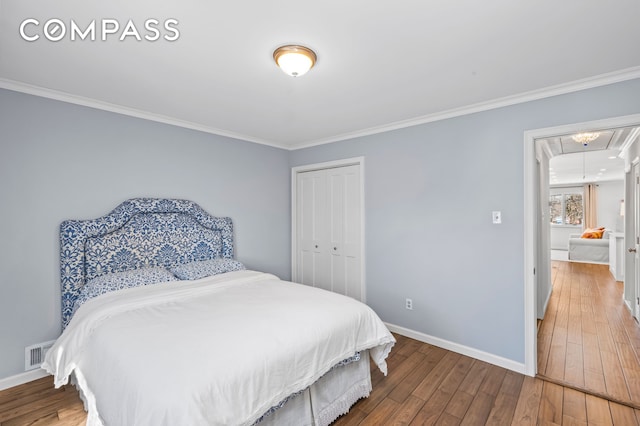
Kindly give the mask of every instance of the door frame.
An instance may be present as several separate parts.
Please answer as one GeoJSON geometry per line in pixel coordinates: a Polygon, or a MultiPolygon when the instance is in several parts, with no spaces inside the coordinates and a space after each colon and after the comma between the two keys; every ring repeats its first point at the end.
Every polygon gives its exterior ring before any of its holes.
{"type": "Polygon", "coordinates": [[[634,260],[634,298],[629,307],[636,320],[640,320],[640,299],[640,255],[638,251],[640,248],[640,165],[640,159],[637,157],[632,160],[631,174],[632,173],[633,188],[631,192],[633,195],[633,210],[634,214],[633,223],[633,239],[631,245],[625,237],[623,248],[625,254],[632,244],[635,251],[633,256],[634,260]]]}
{"type": "MultiPolygon", "coordinates": [[[[536,254],[539,243],[539,236],[535,234],[537,213],[542,207],[536,189],[535,175],[538,164],[536,158],[536,139],[540,139],[585,131],[594,131],[602,129],[619,127],[640,126],[640,114],[631,115],[551,127],[528,130],[524,132],[524,273],[524,342],[525,374],[535,376],[537,369],[537,295],[535,271],[540,269],[536,261],[536,254]]],[[[542,256],[537,259],[538,262],[550,262],[549,256],[542,256]]],[[[548,170],[540,170],[539,173],[548,173],[548,170]]]]}
{"type": "Polygon", "coordinates": [[[300,173],[319,170],[323,170],[354,165],[359,165],[360,177],[360,250],[361,301],[366,304],[366,293],[365,256],[366,252],[365,247],[365,190],[364,173],[365,165],[364,156],[356,157],[325,162],[292,167],[291,172],[291,221],[292,225],[291,230],[291,275],[293,283],[297,281],[297,175],[300,173]]]}

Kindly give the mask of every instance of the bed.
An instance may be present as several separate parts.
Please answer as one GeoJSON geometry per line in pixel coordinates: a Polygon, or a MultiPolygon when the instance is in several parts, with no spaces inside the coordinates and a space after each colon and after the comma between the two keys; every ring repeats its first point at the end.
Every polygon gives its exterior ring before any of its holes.
{"type": "Polygon", "coordinates": [[[271,274],[246,269],[234,256],[232,219],[212,216],[196,204],[186,200],[139,198],[125,201],[108,214],[94,220],[66,220],[60,226],[61,252],[62,334],[47,353],[42,367],[53,375],[57,388],[72,380],[79,389],[88,412],[87,425],[328,425],[371,391],[370,360],[386,375],[386,359],[396,340],[375,313],[365,304],[338,294],[282,280],[271,274]]]}

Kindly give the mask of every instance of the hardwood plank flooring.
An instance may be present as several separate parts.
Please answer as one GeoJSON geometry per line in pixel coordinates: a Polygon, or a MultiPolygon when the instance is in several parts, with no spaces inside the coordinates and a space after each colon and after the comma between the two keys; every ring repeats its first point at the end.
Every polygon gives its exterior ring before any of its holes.
{"type": "MultiPolygon", "coordinates": [[[[398,425],[635,425],[640,426],[640,411],[632,408],[567,387],[523,375],[396,334],[398,342],[388,359],[389,373],[386,377],[372,366],[373,391],[369,397],[356,403],[348,413],[335,421],[333,426],[398,425]]],[[[0,392],[0,426],[47,425],[75,426],[84,424],[86,416],[77,393],[71,385],[54,390],[52,378],[48,377],[0,392]]]]}
{"type": "MultiPolygon", "coordinates": [[[[572,388],[584,391],[636,408],[640,408],[640,328],[623,302],[623,284],[614,280],[606,265],[552,261],[553,291],[543,320],[538,331],[538,377],[572,388]]],[[[593,413],[598,407],[592,403],[590,407],[593,413]]],[[[622,415],[616,407],[616,414],[622,415]]]]}

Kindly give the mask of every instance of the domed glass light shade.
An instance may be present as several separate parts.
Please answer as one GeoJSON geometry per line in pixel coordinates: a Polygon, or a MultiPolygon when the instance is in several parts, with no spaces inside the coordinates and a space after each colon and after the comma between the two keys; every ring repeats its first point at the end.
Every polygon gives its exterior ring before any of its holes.
{"type": "Polygon", "coordinates": [[[276,63],[286,74],[295,77],[301,76],[308,72],[315,64],[317,57],[315,53],[310,49],[306,47],[297,45],[288,45],[280,47],[274,51],[273,56],[276,63]]]}

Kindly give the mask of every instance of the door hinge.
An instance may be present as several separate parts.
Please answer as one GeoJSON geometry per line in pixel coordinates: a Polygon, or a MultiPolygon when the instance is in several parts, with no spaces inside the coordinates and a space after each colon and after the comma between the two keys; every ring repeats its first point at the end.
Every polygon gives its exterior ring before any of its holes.
{"type": "Polygon", "coordinates": [[[534,266],[533,271],[534,276],[536,272],[536,268],[534,266]]]}

